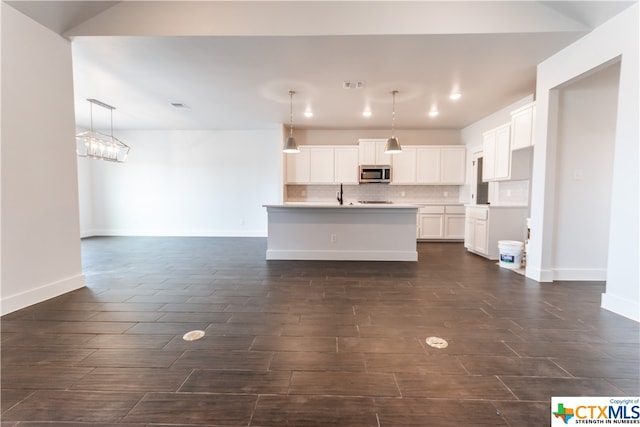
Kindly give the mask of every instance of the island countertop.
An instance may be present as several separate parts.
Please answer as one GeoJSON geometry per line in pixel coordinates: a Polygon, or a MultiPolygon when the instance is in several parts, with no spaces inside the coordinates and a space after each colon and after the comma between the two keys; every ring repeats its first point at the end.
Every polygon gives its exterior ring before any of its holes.
{"type": "Polygon", "coordinates": [[[268,234],[266,259],[271,260],[353,260],[386,261],[417,261],[416,234],[418,205],[399,204],[368,204],[304,203],[265,204],[268,216],[268,234]]]}
{"type": "Polygon", "coordinates": [[[349,203],[341,205],[337,203],[307,202],[286,202],[281,204],[266,204],[262,207],[269,208],[283,208],[306,209],[410,209],[417,210],[420,205],[408,204],[384,203],[349,203]]]}

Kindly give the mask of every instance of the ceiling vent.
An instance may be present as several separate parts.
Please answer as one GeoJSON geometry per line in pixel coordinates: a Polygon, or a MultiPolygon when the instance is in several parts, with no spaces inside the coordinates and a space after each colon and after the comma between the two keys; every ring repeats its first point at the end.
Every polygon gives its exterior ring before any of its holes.
{"type": "Polygon", "coordinates": [[[188,109],[189,107],[182,103],[171,103],[171,106],[176,109],[188,109]]]}
{"type": "Polygon", "coordinates": [[[364,82],[362,81],[358,81],[352,80],[354,81],[344,81],[343,84],[343,88],[346,89],[360,89],[364,87],[364,82]]]}

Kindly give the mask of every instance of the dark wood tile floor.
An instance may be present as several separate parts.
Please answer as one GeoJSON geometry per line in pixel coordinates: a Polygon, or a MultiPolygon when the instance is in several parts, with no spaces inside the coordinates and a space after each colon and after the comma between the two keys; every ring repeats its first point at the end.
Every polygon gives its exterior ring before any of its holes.
{"type": "Polygon", "coordinates": [[[604,284],[570,282],[540,285],[468,252],[458,243],[419,243],[419,263],[265,261],[265,238],[130,238],[87,238],[81,243],[88,287],[2,317],[1,426],[262,426],[545,426],[550,424],[550,396],[571,395],[639,396],[640,335],[639,324],[598,308],[604,284]],[[450,344],[445,350],[429,347],[424,341],[429,335],[445,338],[450,344]],[[185,342],[181,335],[199,328],[207,334],[199,341],[185,342]]]}

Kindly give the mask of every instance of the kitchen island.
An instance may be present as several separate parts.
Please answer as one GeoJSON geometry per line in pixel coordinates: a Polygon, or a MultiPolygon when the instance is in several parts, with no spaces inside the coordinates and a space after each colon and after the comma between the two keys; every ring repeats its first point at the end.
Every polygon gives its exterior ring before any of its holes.
{"type": "Polygon", "coordinates": [[[378,261],[417,261],[416,222],[418,206],[408,205],[387,204],[383,205],[345,204],[286,203],[277,205],[263,205],[268,211],[268,239],[266,260],[355,260],[378,261]]]}

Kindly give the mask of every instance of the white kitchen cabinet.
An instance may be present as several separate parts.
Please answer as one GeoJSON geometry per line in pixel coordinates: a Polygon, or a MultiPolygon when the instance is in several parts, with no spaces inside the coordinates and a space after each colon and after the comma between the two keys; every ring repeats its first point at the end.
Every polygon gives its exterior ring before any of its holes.
{"type": "Polygon", "coordinates": [[[410,147],[403,147],[402,152],[397,154],[393,155],[392,176],[392,184],[416,184],[416,156],[417,152],[416,148],[410,147]]]}
{"type": "Polygon", "coordinates": [[[535,103],[530,103],[512,112],[511,113],[511,150],[516,150],[529,147],[533,145],[533,123],[535,115],[535,103]]]}
{"type": "Polygon", "coordinates": [[[286,182],[293,184],[308,184],[310,179],[309,161],[309,157],[310,150],[308,146],[299,146],[300,152],[298,153],[289,153],[285,154],[286,170],[286,182]]]}
{"type": "Polygon", "coordinates": [[[465,215],[465,211],[463,206],[453,205],[433,205],[420,207],[418,213],[418,230],[417,234],[419,239],[432,240],[462,240],[464,237],[465,223],[464,225],[465,215]]]}
{"type": "Polygon", "coordinates": [[[309,182],[312,184],[330,184],[334,183],[334,148],[330,147],[311,147],[309,154],[309,182]]]}
{"type": "Polygon", "coordinates": [[[355,147],[336,147],[334,154],[334,183],[354,184],[358,184],[359,180],[359,166],[358,162],[359,156],[359,148],[355,147]]]}
{"type": "Polygon", "coordinates": [[[444,225],[444,239],[461,240],[465,238],[465,210],[464,206],[445,206],[444,225]]]}
{"type": "Polygon", "coordinates": [[[417,149],[416,161],[417,159],[416,183],[423,184],[440,184],[441,180],[441,168],[442,150],[437,147],[421,147],[417,149]]]}
{"type": "Polygon", "coordinates": [[[466,208],[464,244],[468,251],[472,252],[490,259],[497,260],[499,256],[498,242],[501,240],[512,240],[524,242],[526,235],[526,220],[528,209],[527,207],[495,206],[470,206],[466,208]]]}
{"type": "Polygon", "coordinates": [[[466,166],[465,167],[466,147],[436,146],[404,146],[402,152],[393,156],[392,184],[407,185],[411,184],[426,185],[464,185],[466,166]]]}
{"type": "Polygon", "coordinates": [[[459,147],[441,147],[440,172],[440,184],[458,185],[462,185],[465,183],[466,171],[466,147],[463,146],[459,147]]]}
{"type": "Polygon", "coordinates": [[[510,179],[511,164],[510,129],[510,123],[483,133],[483,181],[491,181],[506,180],[510,179]]]}
{"type": "Polygon", "coordinates": [[[465,184],[466,164],[465,166],[466,152],[466,147],[462,146],[421,146],[417,148],[417,184],[460,185],[465,184]]]}
{"type": "Polygon", "coordinates": [[[358,146],[311,146],[300,146],[300,153],[289,153],[285,155],[286,169],[286,183],[291,184],[335,184],[339,183],[350,184],[355,184],[359,183],[358,158],[358,146]]]}
{"type": "Polygon", "coordinates": [[[359,139],[359,165],[391,165],[392,161],[392,155],[384,153],[387,140],[385,139],[359,139]]]}

